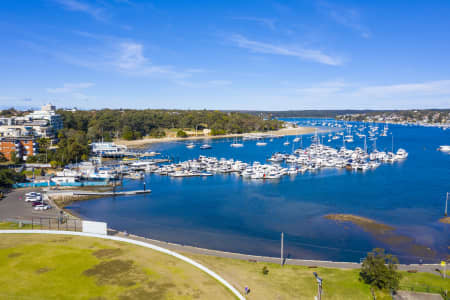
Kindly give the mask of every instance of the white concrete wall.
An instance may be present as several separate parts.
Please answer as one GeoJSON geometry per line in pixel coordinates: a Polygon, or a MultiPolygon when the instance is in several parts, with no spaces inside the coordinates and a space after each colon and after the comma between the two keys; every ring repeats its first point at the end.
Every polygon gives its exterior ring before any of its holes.
{"type": "Polygon", "coordinates": [[[103,222],[85,221],[84,219],[82,222],[82,232],[87,233],[99,234],[103,235],[107,235],[107,223],[103,222]]]}

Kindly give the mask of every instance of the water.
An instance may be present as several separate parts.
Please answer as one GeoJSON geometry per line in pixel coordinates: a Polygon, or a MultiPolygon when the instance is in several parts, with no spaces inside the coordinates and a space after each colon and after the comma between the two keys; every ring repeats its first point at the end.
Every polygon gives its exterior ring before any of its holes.
{"type": "MultiPolygon", "coordinates": [[[[286,256],[296,258],[319,259],[346,261],[357,261],[373,248],[381,247],[399,256],[400,262],[417,262],[422,255],[410,250],[413,243],[435,250],[435,255],[424,257],[424,261],[436,262],[448,254],[449,236],[448,226],[437,221],[443,216],[445,194],[450,188],[450,155],[435,150],[439,145],[450,144],[450,132],[438,128],[408,127],[391,125],[389,129],[394,136],[394,149],[404,148],[410,153],[406,161],[382,165],[377,169],[364,172],[355,172],[333,169],[326,169],[293,177],[286,176],[278,181],[265,181],[245,180],[234,174],[207,177],[173,178],[154,174],[145,176],[146,186],[152,189],[151,195],[129,196],[99,199],[75,203],[71,208],[83,217],[107,222],[110,227],[161,240],[221,250],[259,255],[280,256],[280,233],[284,231],[286,256]],[[353,214],[370,218],[395,227],[395,234],[411,239],[400,245],[369,233],[354,225],[333,222],[322,217],[330,213],[353,214]]],[[[233,148],[229,146],[232,140],[208,140],[214,148],[200,151],[199,146],[206,141],[196,141],[197,148],[187,150],[184,142],[153,144],[149,149],[183,160],[191,159],[203,155],[230,158],[247,162],[264,161],[275,152],[292,152],[292,145],[282,146],[287,138],[279,138],[264,147],[255,146],[256,141],[244,141],[244,148],[233,148]]],[[[390,151],[392,146],[392,136],[377,139],[377,149],[390,151]]],[[[125,180],[123,189],[143,189],[143,181],[125,180]]],[[[355,143],[347,144],[347,148],[362,147],[364,141],[355,135],[355,143]]],[[[304,135],[303,147],[310,145],[311,135],[304,135]]],[[[342,146],[342,139],[328,143],[324,143],[338,147],[342,146]]],[[[372,145],[368,140],[368,147],[370,152],[372,145]]],[[[292,142],[294,137],[287,137],[292,142]]]]}

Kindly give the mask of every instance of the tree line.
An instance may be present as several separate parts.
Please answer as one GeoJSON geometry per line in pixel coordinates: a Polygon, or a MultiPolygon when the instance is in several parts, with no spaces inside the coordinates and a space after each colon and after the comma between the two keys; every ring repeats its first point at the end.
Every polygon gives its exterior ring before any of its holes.
{"type": "Polygon", "coordinates": [[[168,129],[176,129],[179,137],[187,136],[183,130],[200,130],[208,128],[211,135],[218,135],[232,133],[243,133],[255,131],[266,131],[280,129],[283,122],[276,120],[269,120],[262,117],[244,113],[201,110],[192,111],[178,110],[121,110],[103,109],[103,110],[57,111],[63,117],[63,129],[58,132],[57,147],[51,147],[49,139],[38,139],[38,145],[39,153],[28,158],[26,162],[50,163],[54,166],[61,166],[78,161],[87,160],[90,150],[90,143],[97,141],[111,141],[116,138],[128,140],[133,140],[148,136],[157,138],[165,136],[168,129]]]}
{"type": "Polygon", "coordinates": [[[166,129],[193,129],[201,130],[207,128],[211,130],[212,134],[237,133],[242,133],[254,131],[262,131],[275,130],[281,127],[282,122],[275,120],[268,120],[261,117],[249,114],[237,112],[227,112],[203,110],[119,110],[104,109],[100,110],[78,111],[74,112],[61,110],[57,112],[62,115],[64,122],[64,128],[82,131],[87,135],[88,139],[95,140],[101,139],[108,140],[115,138],[120,138],[128,140],[139,139],[145,136],[156,137],[164,137],[166,129]]]}

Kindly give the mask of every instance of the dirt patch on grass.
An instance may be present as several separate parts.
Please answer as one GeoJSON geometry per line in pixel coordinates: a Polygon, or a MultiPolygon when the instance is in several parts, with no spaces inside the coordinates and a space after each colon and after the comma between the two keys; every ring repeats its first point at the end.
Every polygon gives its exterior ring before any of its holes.
{"type": "Polygon", "coordinates": [[[175,285],[171,283],[158,283],[153,281],[149,281],[138,288],[129,290],[118,296],[120,300],[144,299],[163,299],[167,292],[171,289],[175,287],[175,285]]]}
{"type": "Polygon", "coordinates": [[[18,257],[22,255],[22,253],[14,252],[12,254],[11,252],[8,256],[8,258],[13,258],[18,257]]]}
{"type": "Polygon", "coordinates": [[[93,252],[92,255],[99,259],[110,258],[112,258],[120,255],[124,252],[119,248],[109,248],[105,249],[101,249],[93,252]]]}
{"type": "Polygon", "coordinates": [[[64,243],[69,241],[72,240],[73,237],[67,236],[62,236],[64,237],[59,237],[56,239],[50,240],[50,242],[55,243],[64,243]]]}
{"type": "Polygon", "coordinates": [[[127,287],[135,285],[139,282],[145,281],[146,277],[145,273],[136,266],[132,260],[128,260],[112,259],[114,260],[103,261],[89,269],[85,270],[82,274],[89,277],[96,277],[98,285],[114,285],[123,286],[127,287]]]}
{"type": "Polygon", "coordinates": [[[52,269],[45,267],[41,268],[40,268],[35,271],[36,274],[41,274],[46,273],[52,270],[52,269]]]}

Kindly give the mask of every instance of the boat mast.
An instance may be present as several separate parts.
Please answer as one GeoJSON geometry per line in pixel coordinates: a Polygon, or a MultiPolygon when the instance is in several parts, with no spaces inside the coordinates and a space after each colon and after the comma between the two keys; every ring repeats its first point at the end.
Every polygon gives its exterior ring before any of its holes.
{"type": "Polygon", "coordinates": [[[394,153],[394,137],[392,133],[392,151],[390,152],[394,153]]]}

